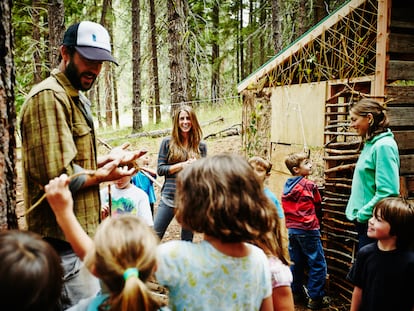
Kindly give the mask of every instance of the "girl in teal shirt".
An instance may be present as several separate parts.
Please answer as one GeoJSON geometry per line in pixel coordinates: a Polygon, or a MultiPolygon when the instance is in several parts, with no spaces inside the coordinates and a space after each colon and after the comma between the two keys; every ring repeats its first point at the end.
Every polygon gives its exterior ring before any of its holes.
{"type": "Polygon", "coordinates": [[[358,234],[359,248],[374,241],[367,237],[367,222],[372,216],[373,209],[377,202],[386,197],[399,195],[399,171],[400,163],[398,147],[391,131],[388,127],[389,123],[385,108],[376,101],[369,99],[363,99],[353,104],[352,103],[350,109],[351,127],[355,129],[362,138],[363,146],[361,153],[356,164],[352,182],[351,195],[346,208],[346,217],[355,223],[358,234]]]}

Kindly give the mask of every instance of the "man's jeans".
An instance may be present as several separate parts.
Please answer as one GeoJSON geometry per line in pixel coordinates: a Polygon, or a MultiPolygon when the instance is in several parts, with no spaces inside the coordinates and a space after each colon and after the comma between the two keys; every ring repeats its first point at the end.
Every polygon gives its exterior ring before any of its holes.
{"type": "Polygon", "coordinates": [[[291,270],[293,275],[292,292],[300,295],[303,291],[304,272],[306,267],[308,267],[308,275],[307,290],[310,298],[315,299],[323,297],[325,294],[324,288],[327,274],[327,267],[321,242],[319,230],[310,230],[288,229],[289,235],[289,254],[292,261],[291,270]]]}
{"type": "Polygon", "coordinates": [[[59,252],[61,259],[64,272],[64,280],[61,299],[61,307],[63,311],[76,304],[82,299],[97,295],[100,290],[99,280],[90,273],[76,254],[70,251],[59,252]]]}
{"type": "MultiPolygon", "coordinates": [[[[154,229],[161,241],[163,237],[167,228],[174,216],[175,208],[169,206],[161,199],[155,216],[154,223],[154,229]]],[[[193,241],[193,235],[192,231],[181,228],[181,240],[189,241],[193,241]]]]}

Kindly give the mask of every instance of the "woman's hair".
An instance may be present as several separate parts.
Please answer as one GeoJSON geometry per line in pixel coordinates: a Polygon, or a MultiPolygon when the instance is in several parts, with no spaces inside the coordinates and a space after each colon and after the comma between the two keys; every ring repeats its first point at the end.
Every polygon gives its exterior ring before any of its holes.
{"type": "Polygon", "coordinates": [[[278,218],[273,215],[274,206],[265,195],[262,184],[258,180],[250,164],[241,156],[234,154],[221,154],[197,160],[178,174],[176,201],[177,208],[176,217],[183,227],[217,238],[224,242],[234,242],[253,241],[273,228],[278,218]]]}
{"type": "Polygon", "coordinates": [[[55,310],[61,295],[63,280],[63,271],[60,262],[60,258],[52,246],[45,241],[37,234],[27,231],[10,230],[0,232],[0,303],[2,307],[8,310],[23,310],[27,311],[32,310],[55,310]]]}
{"type": "Polygon", "coordinates": [[[250,164],[254,163],[257,165],[259,165],[265,169],[266,173],[266,174],[270,174],[272,167],[272,163],[268,160],[258,156],[253,156],[248,161],[250,164]]]}
{"type": "Polygon", "coordinates": [[[103,281],[110,291],[110,297],[107,303],[109,310],[126,311],[151,310],[155,310],[159,307],[150,292],[145,283],[154,271],[156,264],[156,249],[158,240],[154,232],[145,222],[135,215],[122,215],[115,218],[108,218],[104,220],[98,228],[94,238],[94,249],[89,252],[85,258],[85,263],[91,270],[96,272],[97,276],[103,281]],[[137,270],[138,276],[132,276],[124,279],[124,274],[126,270],[131,268],[137,270]]]}
{"type": "Polygon", "coordinates": [[[285,164],[288,169],[291,173],[293,175],[295,175],[295,173],[293,169],[295,167],[299,167],[302,161],[309,158],[309,156],[307,153],[301,152],[299,153],[292,153],[288,155],[285,159],[285,164]]]}
{"type": "Polygon", "coordinates": [[[386,131],[389,125],[389,121],[386,112],[386,108],[376,101],[370,99],[364,98],[356,102],[351,102],[350,106],[350,110],[357,115],[362,116],[366,116],[370,113],[373,117],[373,121],[370,125],[366,137],[363,138],[367,140],[372,138],[378,134],[386,131]]]}
{"type": "Polygon", "coordinates": [[[397,248],[408,248],[413,247],[414,226],[414,206],[404,199],[399,197],[389,197],[385,198],[378,202],[374,208],[373,213],[374,217],[382,219],[386,221],[390,224],[390,235],[397,237],[397,248]]]}
{"type": "Polygon", "coordinates": [[[192,157],[201,158],[199,147],[200,142],[202,138],[202,131],[200,126],[196,115],[194,111],[191,107],[186,105],[182,105],[175,110],[173,117],[172,140],[171,138],[169,149],[168,162],[171,163],[181,162],[186,160],[192,157]],[[188,140],[186,147],[184,145],[184,137],[180,129],[179,124],[179,118],[181,112],[188,112],[192,125],[189,133],[188,140]]]}

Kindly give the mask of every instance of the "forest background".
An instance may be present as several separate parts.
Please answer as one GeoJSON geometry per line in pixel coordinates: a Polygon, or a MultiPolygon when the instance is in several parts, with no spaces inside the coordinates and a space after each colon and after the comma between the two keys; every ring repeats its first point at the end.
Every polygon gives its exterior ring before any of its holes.
{"type": "Polygon", "coordinates": [[[16,70],[16,107],[18,111],[32,85],[43,80],[58,63],[58,51],[65,29],[74,22],[89,20],[101,23],[108,29],[111,35],[114,54],[119,63],[119,67],[106,62],[98,82],[88,95],[94,105],[94,111],[99,127],[117,127],[130,125],[132,132],[139,132],[144,125],[159,124],[180,102],[198,105],[224,103],[238,99],[237,84],[304,33],[311,27],[346,1],[298,0],[158,0],[124,0],[86,0],[82,1],[64,0],[27,0],[14,2],[12,12],[12,25],[15,36],[14,50],[16,70]]]}
{"type": "Polygon", "coordinates": [[[326,16],[347,2],[343,0],[203,0],[129,0],[125,1],[99,0],[2,0],[0,4],[0,109],[1,113],[0,132],[0,230],[17,228],[16,206],[17,166],[18,157],[16,151],[19,144],[18,115],[25,98],[32,86],[47,77],[52,69],[59,64],[59,48],[66,28],[77,21],[90,20],[103,24],[109,31],[112,39],[113,52],[119,63],[119,67],[105,61],[101,74],[93,88],[86,94],[91,100],[98,131],[113,130],[112,136],[123,135],[127,131],[132,134],[170,126],[170,116],[175,106],[183,103],[215,109],[240,104],[237,84],[289,45],[326,16]]]}

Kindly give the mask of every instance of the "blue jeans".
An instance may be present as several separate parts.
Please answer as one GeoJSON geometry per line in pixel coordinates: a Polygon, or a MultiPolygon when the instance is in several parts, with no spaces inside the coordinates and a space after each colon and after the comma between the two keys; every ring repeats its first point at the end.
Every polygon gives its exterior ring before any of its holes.
{"type": "Polygon", "coordinates": [[[82,299],[97,295],[100,290],[99,280],[90,273],[73,251],[66,251],[62,252],[58,252],[61,258],[61,262],[64,272],[62,295],[60,301],[62,310],[65,310],[76,304],[82,299]]]}
{"type": "Polygon", "coordinates": [[[299,294],[303,293],[304,276],[305,268],[308,267],[308,275],[307,290],[310,298],[315,299],[323,297],[326,294],[324,290],[327,272],[327,266],[321,242],[319,230],[310,230],[288,229],[289,235],[289,254],[292,261],[291,270],[293,275],[292,290],[293,294],[299,294]]]}
{"type": "MultiPolygon", "coordinates": [[[[163,237],[167,228],[174,216],[175,208],[167,205],[161,199],[157,211],[154,221],[154,229],[161,241],[163,237]]],[[[193,231],[181,228],[181,240],[189,241],[193,241],[193,231]]]]}

